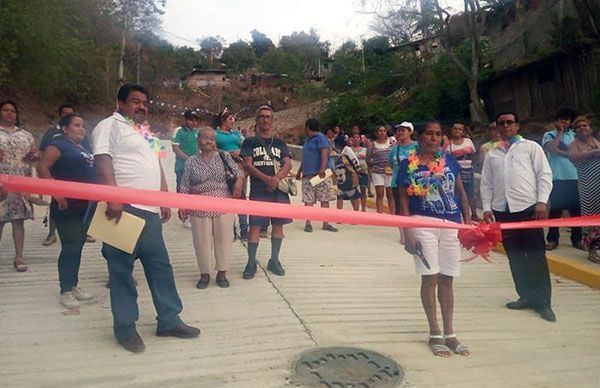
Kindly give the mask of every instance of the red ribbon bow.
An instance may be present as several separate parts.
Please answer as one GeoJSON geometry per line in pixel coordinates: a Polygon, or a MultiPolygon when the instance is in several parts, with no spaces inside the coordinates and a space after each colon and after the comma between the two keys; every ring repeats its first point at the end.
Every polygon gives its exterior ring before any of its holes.
{"type": "Polygon", "coordinates": [[[475,255],[460,261],[467,262],[473,261],[479,256],[491,264],[490,251],[496,246],[498,242],[502,241],[502,237],[500,223],[479,223],[477,224],[473,224],[474,227],[470,229],[460,229],[458,232],[458,237],[461,245],[467,250],[473,253],[475,255]]]}

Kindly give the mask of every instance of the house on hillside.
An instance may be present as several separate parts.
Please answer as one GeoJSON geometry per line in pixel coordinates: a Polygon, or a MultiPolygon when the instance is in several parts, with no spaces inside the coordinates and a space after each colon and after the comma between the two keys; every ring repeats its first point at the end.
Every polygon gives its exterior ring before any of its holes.
{"type": "Polygon", "coordinates": [[[492,56],[492,75],[480,83],[480,90],[491,118],[501,111],[515,111],[520,117],[544,119],[552,117],[559,108],[569,106],[584,112],[592,109],[595,99],[600,98],[598,90],[600,83],[600,2],[593,0],[549,0],[543,1],[519,0],[510,2],[489,15],[487,28],[492,56]]]}
{"type": "Polygon", "coordinates": [[[227,77],[226,70],[214,69],[194,69],[185,77],[185,81],[188,86],[192,89],[196,89],[205,88],[213,86],[221,86],[221,87],[230,85],[230,81],[227,77]]]}

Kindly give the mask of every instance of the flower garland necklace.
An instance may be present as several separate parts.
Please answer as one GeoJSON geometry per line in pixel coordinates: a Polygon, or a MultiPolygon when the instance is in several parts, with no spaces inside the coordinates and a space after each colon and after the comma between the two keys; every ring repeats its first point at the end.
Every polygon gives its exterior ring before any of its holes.
{"type": "Polygon", "coordinates": [[[151,148],[157,155],[160,159],[164,159],[166,156],[166,150],[165,146],[161,143],[160,139],[153,134],[150,130],[150,125],[146,122],[142,123],[144,124],[135,123],[131,118],[127,118],[127,122],[147,141],[151,148]]]}
{"type": "Polygon", "coordinates": [[[506,151],[514,144],[522,140],[524,138],[520,135],[516,135],[507,140],[501,140],[497,142],[493,143],[493,147],[491,149],[501,148],[505,151],[506,151]]]}
{"type": "Polygon", "coordinates": [[[439,149],[435,154],[435,158],[427,164],[428,170],[426,171],[420,171],[422,176],[418,183],[415,175],[419,171],[419,167],[421,163],[418,153],[418,148],[415,148],[410,151],[408,158],[408,167],[407,171],[410,184],[407,188],[407,192],[409,196],[427,197],[432,191],[438,191],[441,184],[441,178],[444,174],[446,163],[446,159],[441,151],[439,149]]]}

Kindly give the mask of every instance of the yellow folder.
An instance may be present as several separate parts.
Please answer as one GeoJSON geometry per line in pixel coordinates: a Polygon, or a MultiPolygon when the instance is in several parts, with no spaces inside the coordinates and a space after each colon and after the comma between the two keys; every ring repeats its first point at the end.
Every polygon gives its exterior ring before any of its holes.
{"type": "Polygon", "coordinates": [[[128,253],[132,254],[145,224],[145,220],[129,213],[123,212],[118,223],[115,223],[115,220],[110,220],[106,217],[105,213],[107,209],[107,202],[99,202],[93,217],[89,228],[87,234],[92,237],[114,247],[122,250],[128,253]]]}
{"type": "Polygon", "coordinates": [[[326,177],[322,178],[318,175],[316,175],[310,179],[310,182],[313,187],[316,186],[321,183],[325,180],[333,175],[333,171],[330,169],[326,169],[325,172],[325,176],[326,177]]]}

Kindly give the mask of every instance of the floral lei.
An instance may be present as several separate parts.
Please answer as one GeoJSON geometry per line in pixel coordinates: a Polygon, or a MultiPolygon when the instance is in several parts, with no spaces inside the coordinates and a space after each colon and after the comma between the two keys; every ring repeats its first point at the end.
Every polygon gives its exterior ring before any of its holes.
{"type": "Polygon", "coordinates": [[[441,177],[443,176],[446,163],[446,159],[441,151],[439,149],[435,155],[435,159],[429,162],[428,167],[428,171],[422,171],[422,179],[418,184],[415,176],[418,171],[420,163],[420,160],[417,152],[418,148],[411,150],[408,157],[408,176],[410,183],[407,189],[408,196],[414,196],[425,197],[432,192],[438,190],[441,183],[441,177]]]}
{"type": "Polygon", "coordinates": [[[498,148],[503,148],[501,149],[507,150],[514,144],[524,138],[520,135],[516,135],[506,141],[502,140],[496,142],[495,141],[490,149],[490,150],[498,148]]]}
{"type": "Polygon", "coordinates": [[[148,123],[140,124],[134,122],[131,118],[127,118],[127,120],[142,137],[147,141],[151,148],[157,155],[160,159],[164,159],[166,156],[166,150],[165,146],[161,143],[160,139],[153,134],[150,130],[150,127],[148,123]]]}

